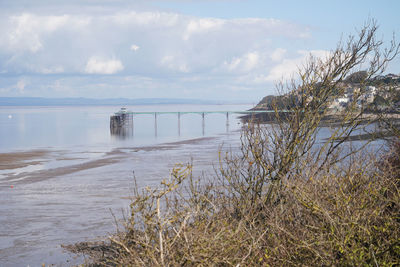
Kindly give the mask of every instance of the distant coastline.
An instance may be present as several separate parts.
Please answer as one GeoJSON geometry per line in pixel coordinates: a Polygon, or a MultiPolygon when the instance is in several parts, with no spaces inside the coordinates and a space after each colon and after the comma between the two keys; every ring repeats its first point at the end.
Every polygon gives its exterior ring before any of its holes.
{"type": "Polygon", "coordinates": [[[214,105],[225,104],[242,104],[237,101],[223,101],[213,100],[191,99],[160,98],[142,98],[138,99],[118,98],[101,99],[81,98],[53,98],[31,97],[0,97],[0,106],[81,106],[96,106],[105,105],[109,106],[116,105],[120,106],[127,105],[134,105],[177,104],[182,104],[205,105],[210,104],[214,105]]]}

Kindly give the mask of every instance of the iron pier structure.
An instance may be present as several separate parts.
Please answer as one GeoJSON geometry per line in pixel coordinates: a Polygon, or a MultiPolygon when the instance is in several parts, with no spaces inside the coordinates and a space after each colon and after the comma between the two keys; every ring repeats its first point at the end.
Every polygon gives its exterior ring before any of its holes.
{"type": "Polygon", "coordinates": [[[177,116],[178,124],[178,133],[180,133],[181,116],[187,114],[199,114],[202,118],[202,126],[203,134],[204,136],[205,123],[205,119],[206,115],[211,114],[221,114],[226,116],[226,125],[228,131],[229,123],[229,116],[233,114],[246,116],[253,115],[261,114],[274,113],[274,110],[259,110],[237,111],[134,111],[127,111],[125,108],[124,108],[110,116],[110,128],[111,134],[116,135],[121,135],[121,133],[125,133],[127,129],[133,128],[134,119],[133,121],[134,116],[145,115],[152,115],[154,118],[154,127],[156,137],[157,135],[157,117],[161,115],[172,114],[177,116]]]}

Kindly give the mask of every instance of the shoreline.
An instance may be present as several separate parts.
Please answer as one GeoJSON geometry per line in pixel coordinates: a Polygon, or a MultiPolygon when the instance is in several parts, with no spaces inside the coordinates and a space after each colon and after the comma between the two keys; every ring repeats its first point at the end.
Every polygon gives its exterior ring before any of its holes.
{"type": "MultiPolygon", "coordinates": [[[[244,115],[240,117],[242,121],[248,122],[252,121],[263,124],[264,123],[273,123],[276,119],[276,115],[275,111],[270,113],[261,113],[249,115],[244,115]]],[[[323,118],[321,122],[323,124],[334,124],[341,121],[343,117],[341,113],[330,113],[323,118]]],[[[361,116],[360,120],[366,122],[370,120],[375,120],[382,116],[381,114],[371,113],[365,113],[361,116]]],[[[384,118],[390,120],[396,121],[400,121],[400,113],[389,113],[385,114],[384,118]]],[[[281,115],[281,119],[287,118],[287,113],[277,112],[281,115]]]]}
{"type": "MultiPolygon", "coordinates": [[[[236,147],[238,138],[237,133],[229,138],[226,134],[213,136],[140,147],[128,146],[111,149],[108,154],[103,154],[97,158],[92,158],[85,163],[81,160],[71,161],[73,167],[69,166],[27,173],[15,184],[7,179],[0,180],[0,214],[0,222],[4,227],[4,235],[0,243],[0,260],[16,266],[39,265],[45,260],[49,265],[59,266],[82,265],[83,259],[79,258],[62,248],[60,244],[74,244],[79,242],[92,241],[104,236],[104,233],[115,231],[115,214],[118,220],[123,217],[122,211],[129,208],[130,198],[133,194],[135,185],[142,189],[148,186],[156,186],[164,179],[168,179],[171,170],[176,164],[194,163],[193,175],[201,176],[205,173],[213,173],[214,169],[213,165],[218,159],[217,151],[222,142],[231,147],[236,147]]],[[[55,153],[49,152],[48,157],[63,157],[76,156],[76,152],[71,155],[68,151],[62,150],[55,153]]]]}
{"type": "MultiPolygon", "coordinates": [[[[63,150],[39,149],[34,149],[25,151],[4,153],[0,153],[0,177],[5,176],[0,179],[0,188],[5,187],[7,188],[11,185],[16,185],[32,183],[56,178],[60,176],[76,173],[82,171],[114,164],[126,158],[127,155],[131,153],[158,151],[174,149],[180,147],[178,146],[196,144],[205,141],[214,140],[218,138],[216,135],[215,137],[202,137],[191,139],[145,146],[133,147],[117,147],[106,153],[99,158],[93,159],[70,157],[68,155],[68,151],[63,150]],[[80,163],[74,163],[52,168],[47,168],[29,171],[17,171],[28,167],[43,166],[48,162],[52,160],[53,157],[55,162],[64,161],[88,161],[80,163]],[[53,153],[61,153],[56,155],[53,153]]],[[[90,151],[85,151],[82,153],[90,153],[90,151]]]]}

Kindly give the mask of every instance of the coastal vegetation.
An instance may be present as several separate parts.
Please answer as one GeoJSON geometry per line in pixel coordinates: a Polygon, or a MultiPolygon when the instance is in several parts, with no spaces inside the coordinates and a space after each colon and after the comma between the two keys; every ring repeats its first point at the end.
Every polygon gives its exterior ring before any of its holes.
{"type": "MultiPolygon", "coordinates": [[[[337,86],[337,88],[341,88],[345,93],[341,96],[339,89],[337,95],[332,99],[331,108],[335,108],[338,109],[347,107],[350,102],[357,100],[354,96],[354,93],[360,91],[361,87],[365,87],[365,91],[362,99],[359,99],[358,105],[365,104],[363,108],[368,108],[368,113],[373,113],[381,109],[387,109],[386,112],[400,112],[400,75],[390,74],[377,76],[372,79],[367,79],[368,71],[358,71],[350,75],[337,86]]],[[[263,98],[252,110],[273,110],[275,106],[281,109],[288,109],[299,99],[295,92],[291,92],[283,95],[269,95],[263,98]]]]}
{"type": "MultiPolygon", "coordinates": [[[[193,177],[190,164],[179,164],[171,171],[170,178],[162,181],[159,188],[137,189],[131,203],[130,212],[113,236],[101,243],[82,243],[67,247],[71,251],[89,256],[90,261],[86,264],[94,266],[320,266],[394,266],[400,264],[400,136],[397,122],[391,119],[388,112],[382,112],[367,123],[362,119],[369,108],[362,100],[371,81],[375,81],[384,72],[387,65],[399,52],[399,45],[393,41],[386,47],[376,36],[378,27],[374,21],[370,21],[354,36],[350,36],[346,42],[341,42],[325,59],[310,57],[307,63],[299,69],[298,78],[278,84],[278,91],[282,97],[279,101],[269,98],[267,108],[273,110],[274,122],[269,124],[247,123],[243,130],[240,150],[220,154],[220,161],[214,177],[193,177]],[[370,123],[379,123],[391,137],[382,149],[369,145],[371,141],[349,142],[354,132],[367,131],[370,123]],[[330,115],[332,102],[347,93],[345,83],[358,83],[358,90],[353,90],[352,99],[345,108],[335,111],[341,119],[331,127],[322,127],[325,118],[330,115]],[[323,129],[328,132],[321,139],[320,134],[323,129]],[[366,71],[359,74],[360,67],[366,71]],[[289,111],[282,114],[281,109],[289,111]]],[[[388,110],[395,109],[395,101],[387,100],[388,110]]]]}

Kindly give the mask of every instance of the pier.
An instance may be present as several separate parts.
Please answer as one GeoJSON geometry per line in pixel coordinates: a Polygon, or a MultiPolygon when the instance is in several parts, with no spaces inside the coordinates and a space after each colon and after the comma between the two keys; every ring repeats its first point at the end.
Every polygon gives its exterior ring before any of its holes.
{"type": "Polygon", "coordinates": [[[123,108],[110,117],[110,130],[112,135],[116,135],[123,136],[127,135],[132,131],[133,132],[134,118],[135,116],[144,115],[152,115],[154,118],[154,133],[157,137],[157,118],[161,115],[172,114],[177,116],[178,128],[178,133],[180,136],[181,122],[181,116],[187,114],[199,114],[202,118],[202,134],[205,135],[205,125],[206,115],[213,114],[218,114],[225,115],[226,119],[226,123],[227,133],[229,130],[229,119],[230,115],[234,114],[239,115],[254,115],[259,114],[274,113],[274,110],[268,110],[228,111],[134,111],[128,111],[123,108]]]}

